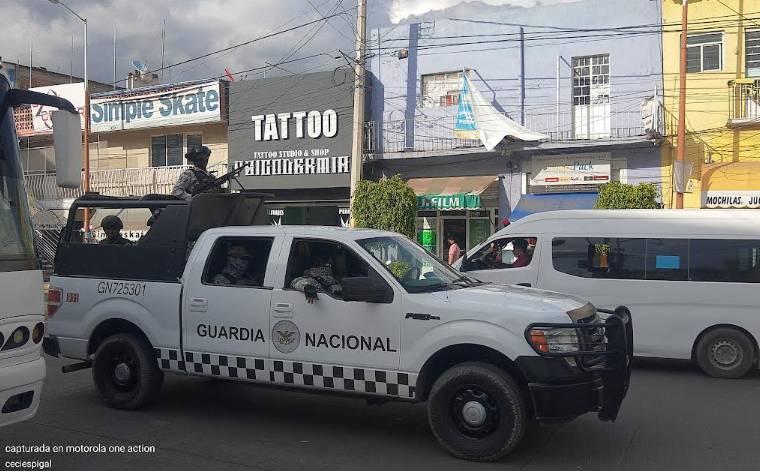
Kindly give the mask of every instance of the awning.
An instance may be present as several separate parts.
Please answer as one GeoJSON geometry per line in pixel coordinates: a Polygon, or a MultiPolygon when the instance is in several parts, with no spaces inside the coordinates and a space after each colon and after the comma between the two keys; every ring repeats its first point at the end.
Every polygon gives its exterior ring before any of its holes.
{"type": "Polygon", "coordinates": [[[702,207],[711,208],[760,208],[760,160],[744,161],[704,165],[703,169],[701,186],[702,196],[702,207]]]}
{"type": "Polygon", "coordinates": [[[483,197],[487,193],[491,193],[496,187],[498,180],[495,176],[475,176],[471,177],[450,177],[409,179],[407,182],[417,195],[418,210],[461,210],[465,209],[476,210],[484,208],[483,197]]]}
{"type": "Polygon", "coordinates": [[[585,209],[594,209],[596,202],[598,193],[552,193],[550,194],[527,194],[523,195],[509,217],[509,221],[514,221],[532,214],[540,212],[560,210],[585,209]]]}

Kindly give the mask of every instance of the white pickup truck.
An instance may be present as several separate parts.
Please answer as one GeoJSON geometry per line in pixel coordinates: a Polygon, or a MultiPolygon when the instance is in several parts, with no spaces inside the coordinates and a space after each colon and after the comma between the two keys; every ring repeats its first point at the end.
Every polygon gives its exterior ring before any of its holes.
{"type": "Polygon", "coordinates": [[[61,302],[52,306],[45,349],[48,354],[82,360],[66,370],[92,367],[94,381],[107,406],[126,409],[140,408],[158,396],[164,372],[215,377],[289,387],[363,395],[378,400],[427,401],[429,425],[441,445],[456,457],[481,461],[498,460],[519,444],[530,421],[565,421],[594,410],[602,420],[615,420],[628,386],[632,345],[631,318],[625,307],[601,317],[592,305],[570,296],[540,290],[483,283],[456,272],[401,235],[377,230],[352,230],[322,227],[260,225],[261,200],[242,195],[198,195],[190,203],[160,199],[118,199],[88,195],[74,203],[60,242],[50,289],[61,302]],[[106,215],[123,215],[141,209],[158,216],[143,239],[131,245],[96,245],[77,242],[76,220],[84,207],[91,211],[94,225],[106,215]]]}

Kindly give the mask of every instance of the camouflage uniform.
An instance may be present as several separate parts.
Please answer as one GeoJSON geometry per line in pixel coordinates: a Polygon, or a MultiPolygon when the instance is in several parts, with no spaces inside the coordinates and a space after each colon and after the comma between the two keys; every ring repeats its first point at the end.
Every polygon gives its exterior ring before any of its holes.
{"type": "MultiPolygon", "coordinates": [[[[198,188],[209,183],[216,178],[206,170],[194,166],[182,172],[176,182],[172,191],[172,195],[180,199],[189,201],[197,192],[198,188]]],[[[206,192],[216,192],[220,189],[206,189],[206,192]]]]}
{"type": "Polygon", "coordinates": [[[302,276],[294,279],[291,284],[291,288],[304,292],[304,286],[308,284],[314,286],[318,292],[327,292],[331,294],[340,296],[342,292],[342,288],[338,281],[332,276],[332,267],[328,264],[307,269],[302,276]]]}

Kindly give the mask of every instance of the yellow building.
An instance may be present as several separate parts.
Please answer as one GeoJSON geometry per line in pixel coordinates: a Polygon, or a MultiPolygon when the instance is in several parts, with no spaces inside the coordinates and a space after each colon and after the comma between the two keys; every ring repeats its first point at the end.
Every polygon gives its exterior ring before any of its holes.
{"type": "MultiPolygon", "coordinates": [[[[699,208],[760,207],[760,0],[689,0],[687,65],[685,174],[687,181],[684,198],[684,208],[699,208]]],[[[681,0],[663,0],[663,49],[664,99],[668,145],[663,146],[663,201],[666,208],[675,207],[673,164],[676,158],[681,18],[683,9],[681,0]]]]}

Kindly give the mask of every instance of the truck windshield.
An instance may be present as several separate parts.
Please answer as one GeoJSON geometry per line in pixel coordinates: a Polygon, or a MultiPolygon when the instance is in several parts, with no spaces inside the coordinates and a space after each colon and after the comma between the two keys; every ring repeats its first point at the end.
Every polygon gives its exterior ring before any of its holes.
{"type": "MultiPolygon", "coordinates": [[[[12,109],[8,109],[4,116],[0,116],[0,271],[8,271],[31,268],[34,264],[35,256],[33,241],[33,231],[29,213],[18,149],[18,142],[16,136],[12,114],[12,109]]],[[[8,90],[8,83],[0,78],[0,103],[8,90]]]]}
{"type": "Polygon", "coordinates": [[[417,293],[461,288],[481,283],[476,280],[460,273],[432,256],[421,247],[406,238],[398,236],[388,236],[363,239],[357,241],[359,245],[381,263],[402,285],[408,293],[417,293]]]}

